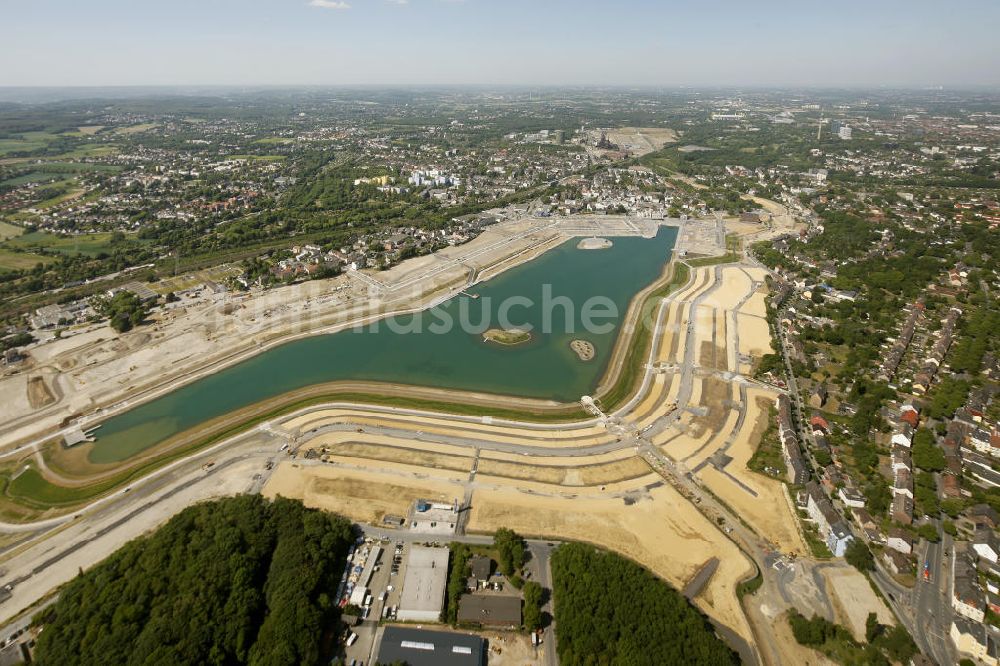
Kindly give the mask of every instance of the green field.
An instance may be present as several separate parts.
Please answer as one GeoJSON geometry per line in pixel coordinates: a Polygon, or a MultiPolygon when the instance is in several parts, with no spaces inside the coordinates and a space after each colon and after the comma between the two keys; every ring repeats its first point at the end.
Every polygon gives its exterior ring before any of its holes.
{"type": "Polygon", "coordinates": [[[226,159],[238,160],[261,161],[273,162],[286,160],[286,156],[282,155],[257,155],[242,154],[238,155],[231,155],[226,159]]]}
{"type": "Polygon", "coordinates": [[[285,144],[292,143],[293,139],[281,137],[269,137],[256,140],[255,143],[262,144],[285,144]]]}
{"type": "Polygon", "coordinates": [[[42,209],[46,209],[55,207],[72,199],[77,197],[85,191],[75,187],[76,183],[75,179],[68,179],[59,182],[58,184],[62,189],[62,193],[35,204],[33,208],[42,209]]]}
{"type": "Polygon", "coordinates": [[[46,264],[52,262],[52,258],[29,253],[13,252],[0,247],[0,272],[29,269],[34,267],[39,262],[46,264]]]}
{"type": "Polygon", "coordinates": [[[739,261],[742,255],[735,253],[729,252],[723,255],[714,257],[705,257],[687,260],[687,263],[692,267],[702,267],[720,264],[731,263],[739,261]]]}
{"type": "Polygon", "coordinates": [[[3,180],[0,185],[13,186],[18,186],[30,183],[46,183],[50,181],[70,180],[73,174],[96,172],[109,173],[116,173],[122,170],[122,167],[114,165],[74,162],[52,161],[32,165],[32,171],[3,180]]]}
{"type": "Polygon", "coordinates": [[[19,236],[23,233],[24,229],[19,226],[0,221],[0,241],[2,241],[19,236]]]}
{"type": "Polygon", "coordinates": [[[58,135],[46,132],[26,132],[14,138],[8,138],[0,139],[0,156],[15,152],[32,151],[38,150],[45,147],[52,141],[58,138],[58,135]]]}
{"type": "Polygon", "coordinates": [[[22,175],[3,180],[0,185],[11,186],[18,186],[31,183],[47,182],[59,178],[58,174],[39,172],[41,171],[33,171],[22,175]]]}
{"type": "Polygon", "coordinates": [[[35,168],[41,172],[66,173],[95,172],[118,172],[122,170],[122,166],[93,163],[55,161],[38,164],[35,168]]]}
{"type": "Polygon", "coordinates": [[[98,145],[83,145],[71,151],[55,156],[56,159],[69,160],[80,159],[90,157],[100,157],[114,154],[118,151],[118,147],[113,144],[100,144],[98,145]]]}
{"type": "Polygon", "coordinates": [[[114,134],[127,135],[144,132],[155,128],[160,125],[157,123],[144,123],[126,127],[119,127],[114,129],[114,134]]]}
{"type": "Polygon", "coordinates": [[[82,126],[74,131],[63,132],[63,136],[80,137],[92,136],[105,129],[105,126],[99,125],[92,125],[88,126],[82,126]]]}
{"type": "Polygon", "coordinates": [[[35,249],[45,249],[68,254],[82,254],[90,256],[95,256],[102,252],[110,252],[111,232],[69,236],[61,236],[40,231],[35,231],[7,241],[6,245],[10,248],[28,251],[35,249]]]}
{"type": "Polygon", "coordinates": [[[55,485],[49,482],[32,466],[28,468],[7,484],[6,493],[10,498],[20,502],[29,507],[53,507],[74,505],[97,497],[123,482],[128,480],[128,476],[119,476],[106,481],[91,485],[74,488],[55,485]]]}

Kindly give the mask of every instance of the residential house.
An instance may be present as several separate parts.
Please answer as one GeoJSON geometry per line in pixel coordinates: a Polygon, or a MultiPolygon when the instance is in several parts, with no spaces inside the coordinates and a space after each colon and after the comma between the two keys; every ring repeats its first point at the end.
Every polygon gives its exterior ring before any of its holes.
{"type": "Polygon", "coordinates": [[[810,426],[814,432],[818,431],[824,434],[828,434],[830,431],[830,427],[826,419],[819,415],[813,415],[810,419],[810,426]]]}
{"type": "Polygon", "coordinates": [[[824,406],[828,397],[828,393],[826,387],[820,383],[811,393],[808,402],[811,407],[818,409],[824,406]]]}
{"type": "Polygon", "coordinates": [[[843,557],[853,537],[846,523],[842,519],[831,525],[830,531],[826,539],[827,545],[833,555],[837,557],[843,557]]]}
{"type": "Polygon", "coordinates": [[[849,544],[853,537],[848,527],[831,503],[817,484],[813,482],[807,486],[807,513],[816,524],[830,551],[837,557],[843,557],[849,544]]]}
{"type": "Polygon", "coordinates": [[[883,381],[890,381],[894,377],[898,367],[912,339],[917,322],[924,309],[923,303],[919,302],[910,306],[908,315],[902,326],[898,337],[884,359],[879,377],[883,381]]]}
{"type": "Polygon", "coordinates": [[[893,496],[891,512],[892,519],[901,524],[906,525],[912,524],[913,508],[913,499],[902,494],[893,496]]]}
{"type": "Polygon", "coordinates": [[[961,497],[961,484],[959,476],[949,473],[941,474],[941,494],[946,499],[956,499],[961,497]]]}
{"type": "Polygon", "coordinates": [[[908,424],[915,429],[919,423],[919,410],[912,404],[902,405],[899,420],[908,424]]]}
{"type": "Polygon", "coordinates": [[[899,471],[904,470],[908,472],[912,472],[912,456],[909,449],[905,447],[896,445],[891,448],[891,463],[894,476],[899,471]]]}
{"type": "Polygon", "coordinates": [[[879,528],[878,524],[871,515],[866,508],[857,508],[852,510],[855,521],[863,532],[868,540],[875,543],[883,543],[885,539],[879,528]]]}
{"type": "Polygon", "coordinates": [[[973,549],[980,558],[987,560],[994,564],[998,564],[998,556],[1000,556],[1000,548],[995,530],[986,527],[976,529],[974,537],[971,543],[973,549]]]}
{"type": "Polygon", "coordinates": [[[1000,524],[1000,515],[989,505],[984,503],[971,506],[966,513],[967,518],[973,525],[975,530],[983,527],[988,527],[995,530],[1000,524]]]}
{"type": "Polygon", "coordinates": [[[898,575],[913,574],[913,567],[912,563],[908,557],[902,553],[891,549],[886,549],[883,553],[883,559],[889,569],[893,573],[898,575]]]}
{"type": "Polygon", "coordinates": [[[479,555],[470,558],[469,563],[471,578],[475,579],[478,585],[488,581],[492,572],[492,561],[490,557],[479,555]]]}
{"type": "Polygon", "coordinates": [[[783,458],[785,462],[788,482],[794,485],[801,485],[809,481],[809,471],[800,449],[797,441],[794,437],[789,435],[783,440],[782,445],[783,458]]]}
{"type": "Polygon", "coordinates": [[[896,495],[904,495],[912,500],[913,498],[913,483],[912,476],[909,470],[903,469],[896,472],[892,491],[896,495]]]}
{"type": "Polygon", "coordinates": [[[1000,595],[995,591],[987,589],[986,594],[987,607],[993,614],[1000,614],[1000,595]]]}
{"type": "Polygon", "coordinates": [[[822,484],[830,493],[834,493],[843,483],[843,476],[838,468],[833,463],[825,467],[823,471],[822,484]]]}
{"type": "Polygon", "coordinates": [[[904,422],[900,423],[897,423],[893,429],[890,441],[890,445],[895,446],[901,446],[909,448],[911,445],[913,434],[913,428],[909,423],[904,422]]]}
{"type": "Polygon", "coordinates": [[[961,618],[957,618],[953,620],[949,634],[955,647],[960,653],[969,655],[979,662],[991,666],[997,666],[998,662],[997,645],[987,628],[981,624],[975,624],[961,618]]]}
{"type": "Polygon", "coordinates": [[[983,623],[985,616],[985,596],[978,584],[978,578],[975,566],[972,561],[968,544],[955,543],[954,556],[952,565],[953,583],[952,608],[961,615],[976,622],[983,623]]]}
{"type": "Polygon", "coordinates": [[[838,494],[844,505],[853,508],[863,508],[865,505],[865,497],[856,488],[844,486],[839,489],[838,494]]]}
{"type": "Polygon", "coordinates": [[[982,428],[977,428],[969,434],[969,442],[978,452],[995,457],[1000,457],[1000,429],[995,427],[989,430],[982,428]]]}
{"type": "Polygon", "coordinates": [[[913,546],[912,539],[908,532],[899,528],[894,527],[889,530],[888,537],[886,544],[888,548],[907,555],[911,554],[913,550],[913,546]]]}

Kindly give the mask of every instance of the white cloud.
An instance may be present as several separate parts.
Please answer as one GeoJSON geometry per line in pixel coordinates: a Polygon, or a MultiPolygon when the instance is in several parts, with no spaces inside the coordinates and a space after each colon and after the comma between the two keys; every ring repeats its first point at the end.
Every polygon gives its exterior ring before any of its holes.
{"type": "Polygon", "coordinates": [[[387,0],[388,3],[398,5],[405,5],[409,4],[409,0],[387,0]]]}
{"type": "Polygon", "coordinates": [[[309,5],[315,7],[339,10],[351,9],[351,5],[342,0],[310,0],[309,5]]]}

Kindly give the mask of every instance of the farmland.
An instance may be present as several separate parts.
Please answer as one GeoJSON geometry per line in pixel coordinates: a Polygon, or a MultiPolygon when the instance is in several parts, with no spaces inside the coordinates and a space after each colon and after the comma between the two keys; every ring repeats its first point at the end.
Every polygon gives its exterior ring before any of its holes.
{"type": "Polygon", "coordinates": [[[113,233],[107,232],[88,234],[62,236],[44,232],[37,231],[21,235],[7,241],[7,248],[26,251],[39,250],[44,250],[68,254],[83,254],[89,256],[96,256],[110,251],[113,233]]]}

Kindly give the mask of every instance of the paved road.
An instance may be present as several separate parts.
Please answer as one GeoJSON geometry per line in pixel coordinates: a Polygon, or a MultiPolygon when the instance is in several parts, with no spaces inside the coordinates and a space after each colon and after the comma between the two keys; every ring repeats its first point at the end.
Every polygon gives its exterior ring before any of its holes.
{"type": "Polygon", "coordinates": [[[197,499],[213,495],[224,479],[233,480],[231,469],[238,464],[250,462],[258,478],[248,475],[240,489],[247,491],[258,488],[266,476],[265,462],[276,456],[277,446],[272,438],[257,431],[252,431],[235,438],[223,451],[212,447],[159,472],[68,517],[66,525],[55,535],[43,533],[28,540],[17,553],[6,559],[3,584],[12,586],[11,596],[0,603],[0,620],[7,620],[36,603],[58,585],[71,579],[80,567],[91,566],[126,541],[152,527],[197,499]],[[214,463],[207,470],[203,466],[209,461],[214,463]]]}
{"type": "Polygon", "coordinates": [[[918,643],[923,651],[941,664],[955,663],[957,659],[949,635],[951,620],[953,612],[950,603],[950,591],[951,569],[950,558],[944,555],[945,551],[951,552],[949,536],[949,544],[924,542],[923,556],[918,558],[918,581],[912,593],[910,602],[914,615],[914,622],[921,639],[918,643]],[[920,575],[925,562],[931,573],[931,580],[925,583],[920,575]]]}
{"type": "Polygon", "coordinates": [[[555,541],[529,541],[529,549],[532,555],[532,560],[529,564],[533,579],[537,582],[546,590],[547,597],[543,606],[542,610],[551,620],[550,624],[546,627],[542,642],[537,651],[541,654],[544,663],[548,666],[558,666],[557,640],[555,633],[555,616],[553,598],[553,591],[550,557],[555,541]]]}

